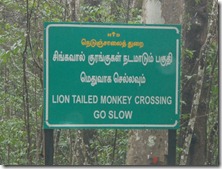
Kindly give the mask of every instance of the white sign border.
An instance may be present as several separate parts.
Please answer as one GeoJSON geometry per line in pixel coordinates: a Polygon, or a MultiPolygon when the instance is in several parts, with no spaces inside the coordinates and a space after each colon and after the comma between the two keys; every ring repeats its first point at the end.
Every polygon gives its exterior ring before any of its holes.
{"type": "MultiPolygon", "coordinates": [[[[160,29],[175,30],[177,34],[181,33],[177,27],[169,26],[163,26],[165,27],[157,26],[149,26],[143,25],[145,26],[136,25],[138,26],[128,25],[98,25],[78,24],[49,24],[46,28],[46,54],[45,58],[46,66],[46,85],[44,89],[46,93],[45,116],[45,122],[48,127],[54,128],[58,127],[59,128],[85,128],[91,128],[89,127],[95,128],[106,127],[110,128],[112,127],[119,128],[117,127],[124,128],[171,128],[175,127],[178,123],[178,122],[179,121],[175,120],[174,124],[51,124],[48,122],[49,118],[49,111],[48,113],[49,107],[49,91],[49,77],[49,50],[48,52],[49,46],[48,42],[49,36],[49,28],[52,27],[79,27],[100,28],[121,28],[128,29],[126,28],[141,29],[160,29]]],[[[175,107],[175,115],[179,114],[178,113],[178,91],[179,73],[180,72],[176,71],[176,76],[175,107]]],[[[176,39],[176,70],[178,70],[179,66],[179,39],[176,39]]]]}

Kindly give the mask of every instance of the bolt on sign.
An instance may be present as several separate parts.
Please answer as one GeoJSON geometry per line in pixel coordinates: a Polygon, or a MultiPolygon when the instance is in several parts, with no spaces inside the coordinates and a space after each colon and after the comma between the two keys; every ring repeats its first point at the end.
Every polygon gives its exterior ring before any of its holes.
{"type": "Polygon", "coordinates": [[[63,23],[44,23],[44,128],[138,128],[147,128],[176,129],[179,127],[180,105],[179,83],[180,75],[180,49],[181,25],[133,25],[103,24],[63,23]]]}

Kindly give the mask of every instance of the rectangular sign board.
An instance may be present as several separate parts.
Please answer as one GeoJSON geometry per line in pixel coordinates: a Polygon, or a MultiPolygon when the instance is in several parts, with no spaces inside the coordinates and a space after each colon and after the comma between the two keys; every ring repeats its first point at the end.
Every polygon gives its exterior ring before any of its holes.
{"type": "Polygon", "coordinates": [[[180,49],[181,25],[133,25],[103,24],[60,23],[44,23],[44,128],[132,128],[130,129],[142,128],[177,129],[179,127],[180,107],[179,83],[180,75],[180,49]]]}

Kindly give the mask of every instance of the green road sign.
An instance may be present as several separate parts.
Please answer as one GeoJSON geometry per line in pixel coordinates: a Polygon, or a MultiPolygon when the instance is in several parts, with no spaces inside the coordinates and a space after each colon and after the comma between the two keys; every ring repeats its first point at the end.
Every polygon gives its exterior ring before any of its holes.
{"type": "Polygon", "coordinates": [[[180,47],[181,25],[125,25],[65,23],[44,23],[44,128],[151,128],[174,129],[179,128],[179,110],[180,98],[179,94],[180,60],[180,47]]]}

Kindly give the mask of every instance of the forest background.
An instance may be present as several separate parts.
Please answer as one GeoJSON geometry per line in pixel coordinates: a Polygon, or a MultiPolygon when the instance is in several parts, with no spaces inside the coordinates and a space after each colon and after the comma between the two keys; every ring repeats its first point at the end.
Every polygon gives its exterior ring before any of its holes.
{"type": "MultiPolygon", "coordinates": [[[[0,0],[0,7],[0,122],[0,165],[44,165],[44,155],[43,111],[43,22],[91,22],[114,23],[128,23],[132,24],[149,23],[149,18],[153,17],[149,12],[149,7],[154,8],[158,5],[162,6],[159,13],[179,12],[182,17],[177,21],[170,21],[166,16],[165,21],[169,23],[181,23],[183,28],[181,64],[181,126],[177,133],[177,148],[176,165],[219,165],[220,154],[219,145],[219,59],[218,40],[219,36],[218,29],[218,0],[180,0],[176,1],[170,0],[166,1],[158,0],[62,0],[0,0]],[[176,5],[182,7],[175,10],[176,5]]],[[[166,165],[167,145],[166,131],[158,132],[151,130],[122,130],[106,129],[92,130],[56,129],[54,133],[54,165],[166,165]],[[151,146],[149,142],[154,142],[155,146],[151,146]],[[137,135],[141,139],[134,139],[137,135]]]]}

